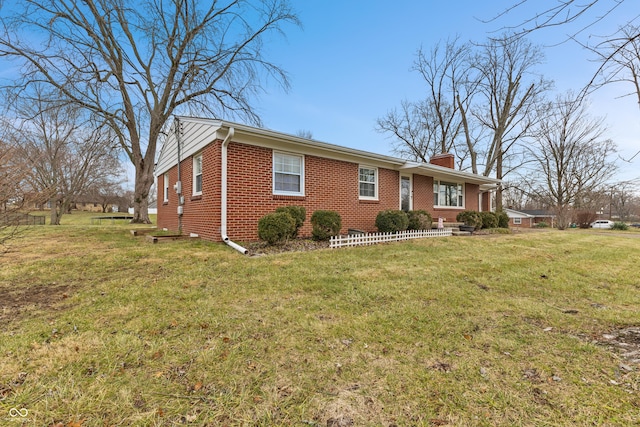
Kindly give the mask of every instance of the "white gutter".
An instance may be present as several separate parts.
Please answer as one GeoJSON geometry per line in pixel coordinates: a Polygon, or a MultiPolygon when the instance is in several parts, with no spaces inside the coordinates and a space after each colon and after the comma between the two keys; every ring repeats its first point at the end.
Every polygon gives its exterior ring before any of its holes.
{"type": "Polygon", "coordinates": [[[222,143],[221,158],[222,156],[221,187],[221,222],[220,231],[223,242],[240,252],[244,254],[248,254],[248,250],[245,248],[230,240],[227,234],[227,172],[228,168],[227,163],[227,149],[231,139],[234,135],[235,131],[234,127],[229,127],[229,130],[225,138],[222,143]]]}

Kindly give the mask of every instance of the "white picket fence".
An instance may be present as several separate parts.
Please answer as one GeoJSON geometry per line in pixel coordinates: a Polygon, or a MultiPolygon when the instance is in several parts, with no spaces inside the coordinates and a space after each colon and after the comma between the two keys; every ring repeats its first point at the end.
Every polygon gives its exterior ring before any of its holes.
{"type": "Polygon", "coordinates": [[[365,245],[370,245],[380,243],[400,241],[420,238],[435,237],[443,237],[452,236],[452,228],[445,228],[443,229],[421,230],[413,230],[394,233],[373,233],[349,235],[344,236],[340,235],[331,237],[330,242],[330,248],[335,248],[365,245]]]}

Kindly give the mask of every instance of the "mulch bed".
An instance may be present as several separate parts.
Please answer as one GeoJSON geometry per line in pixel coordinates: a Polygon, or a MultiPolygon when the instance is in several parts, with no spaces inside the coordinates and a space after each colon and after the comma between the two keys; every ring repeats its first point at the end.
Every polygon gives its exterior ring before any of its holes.
{"type": "Polygon", "coordinates": [[[320,249],[329,249],[329,241],[317,241],[310,239],[292,239],[282,244],[276,245],[270,245],[265,242],[252,242],[246,245],[245,246],[248,251],[250,256],[256,256],[289,252],[301,252],[320,249]]]}

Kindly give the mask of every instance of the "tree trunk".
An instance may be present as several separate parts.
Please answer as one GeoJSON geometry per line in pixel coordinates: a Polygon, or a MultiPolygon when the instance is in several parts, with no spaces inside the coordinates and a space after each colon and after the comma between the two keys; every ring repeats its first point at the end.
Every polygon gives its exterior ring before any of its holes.
{"type": "Polygon", "coordinates": [[[60,218],[62,214],[59,210],[59,202],[60,201],[55,198],[51,199],[50,200],[50,225],[60,225],[60,218]]]}
{"type": "Polygon", "coordinates": [[[134,210],[134,217],[131,222],[133,223],[146,224],[151,224],[148,213],[148,201],[149,191],[154,181],[153,172],[145,163],[143,158],[136,165],[136,172],[133,204],[134,210]]]}
{"type": "MultiPolygon", "coordinates": [[[[496,164],[496,178],[502,180],[503,176],[503,157],[502,146],[500,146],[498,150],[498,156],[496,164]]],[[[503,186],[501,182],[496,189],[496,211],[499,212],[503,211],[503,186]]]]}

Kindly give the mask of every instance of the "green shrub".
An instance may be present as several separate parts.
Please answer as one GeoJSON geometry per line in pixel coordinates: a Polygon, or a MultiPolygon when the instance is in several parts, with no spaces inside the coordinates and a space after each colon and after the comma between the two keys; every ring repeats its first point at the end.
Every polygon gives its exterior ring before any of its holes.
{"type": "Polygon", "coordinates": [[[477,229],[481,229],[483,222],[479,212],[470,210],[466,210],[457,214],[456,219],[458,222],[462,222],[466,225],[475,227],[477,229]]]}
{"type": "Polygon", "coordinates": [[[393,233],[407,230],[409,223],[408,214],[400,210],[386,210],[379,212],[376,218],[375,224],[379,231],[385,233],[393,233]]]}
{"type": "Polygon", "coordinates": [[[408,230],[430,230],[432,227],[432,219],[431,215],[427,212],[423,210],[415,210],[407,212],[408,220],[408,230]]]}
{"type": "Polygon", "coordinates": [[[535,225],[535,227],[540,228],[548,228],[549,226],[546,222],[542,221],[544,222],[540,222],[535,225]]]}
{"type": "Polygon", "coordinates": [[[271,213],[264,216],[258,221],[258,237],[272,245],[284,242],[291,237],[295,230],[295,220],[289,213],[283,212],[278,212],[276,213],[271,213]]]}
{"type": "Polygon", "coordinates": [[[295,226],[294,231],[291,236],[292,238],[296,238],[300,229],[304,223],[306,216],[306,210],[303,206],[298,206],[292,205],[294,206],[283,206],[279,207],[274,211],[277,213],[281,212],[285,212],[289,214],[295,221],[295,226]]]}
{"type": "Polygon", "coordinates": [[[312,235],[315,240],[328,240],[331,236],[335,236],[340,232],[341,226],[341,218],[338,212],[326,210],[317,210],[311,215],[312,231],[312,235]]]}
{"type": "Polygon", "coordinates": [[[500,228],[509,228],[509,219],[508,214],[504,211],[497,211],[496,214],[498,221],[498,223],[497,227],[500,228]]]}
{"type": "Polygon", "coordinates": [[[480,212],[480,216],[482,220],[482,228],[487,229],[497,228],[498,226],[498,218],[496,214],[492,212],[484,211],[486,212],[480,212]]]}
{"type": "Polygon", "coordinates": [[[614,223],[611,228],[611,229],[616,230],[628,230],[629,228],[627,224],[623,222],[614,222],[614,223]]]}

